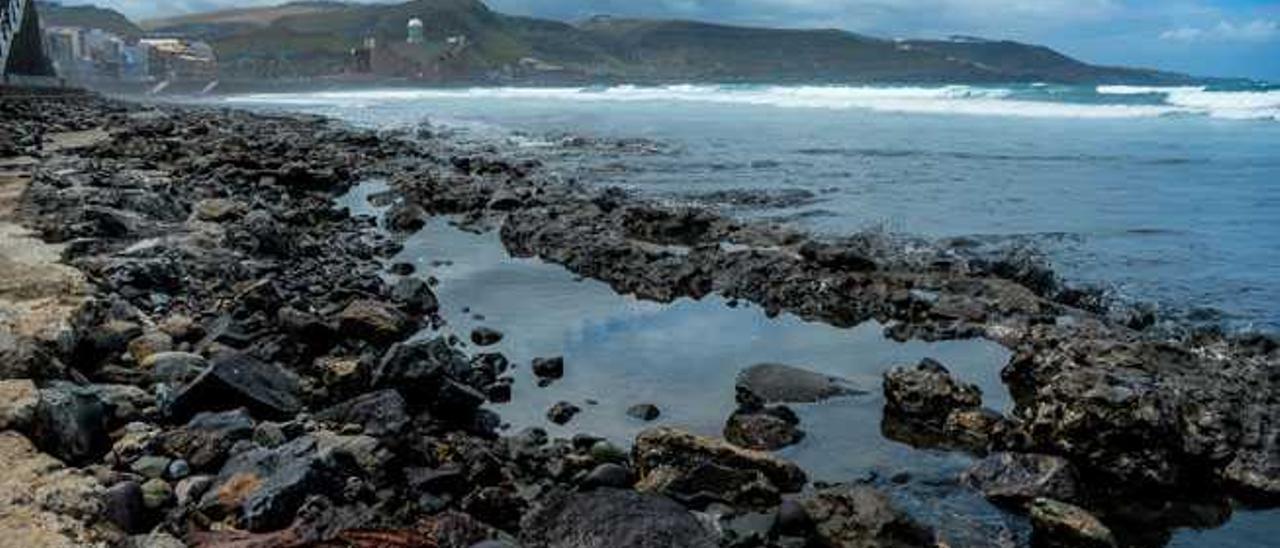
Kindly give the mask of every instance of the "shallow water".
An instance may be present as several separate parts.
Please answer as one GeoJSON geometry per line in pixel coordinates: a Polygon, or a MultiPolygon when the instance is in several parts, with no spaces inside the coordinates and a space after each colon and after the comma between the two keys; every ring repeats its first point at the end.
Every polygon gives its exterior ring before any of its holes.
{"type": "Polygon", "coordinates": [[[997,243],[1028,243],[1045,250],[1070,281],[1108,285],[1122,298],[1155,301],[1173,314],[1224,323],[1236,329],[1280,330],[1280,102],[1280,89],[1218,90],[1199,88],[1072,87],[1039,85],[989,88],[961,86],[898,88],[734,86],[673,86],[653,88],[394,90],[238,96],[225,99],[233,105],[315,112],[378,127],[411,125],[427,119],[472,135],[510,141],[564,173],[593,183],[622,185],[660,196],[729,189],[805,189],[818,194],[818,203],[782,210],[735,212],[749,216],[786,216],[816,230],[839,233],[871,227],[930,237],[975,236],[997,243]],[[655,141],[655,149],[564,146],[557,134],[655,141]]]}
{"type": "MultiPolygon", "coordinates": [[[[670,425],[717,437],[734,406],[734,378],[740,369],[762,361],[786,363],[850,379],[870,394],[794,406],[808,435],[801,443],[778,453],[804,467],[814,480],[835,482],[866,478],[910,478],[892,489],[899,501],[923,520],[939,528],[953,546],[1017,546],[1025,542],[1026,521],[994,508],[977,495],[955,484],[957,475],[974,461],[962,453],[915,449],[882,436],[880,376],[891,366],[913,364],[928,356],[944,362],[960,379],[980,385],[987,406],[1004,411],[1011,403],[998,375],[1009,356],[1008,350],[987,341],[919,342],[899,343],[883,338],[881,327],[873,323],[846,330],[785,315],[769,319],[759,308],[743,305],[731,307],[719,297],[660,304],[618,295],[603,283],[580,279],[555,264],[509,257],[494,233],[476,235],[450,226],[447,219],[437,218],[408,240],[396,260],[415,263],[419,275],[436,277],[443,316],[453,323],[443,329],[465,340],[473,327],[490,326],[506,334],[502,342],[483,351],[501,351],[516,365],[513,402],[492,407],[514,431],[536,425],[561,438],[580,432],[603,435],[624,446],[647,425],[670,425]],[[528,365],[534,357],[565,356],[566,377],[545,388],[538,388],[528,365]],[[546,409],[564,399],[584,410],[565,427],[553,425],[545,417],[546,409]],[[655,403],[663,413],[654,423],[643,423],[624,414],[635,403],[655,403]]],[[[1177,532],[1173,546],[1263,547],[1280,533],[1280,512],[1240,512],[1231,524],[1207,532],[1177,532]]],[[[339,203],[358,214],[377,215],[381,210],[369,205],[366,197],[386,187],[378,183],[359,186],[339,203]]],[[[420,336],[438,336],[429,330],[420,336]]]]}

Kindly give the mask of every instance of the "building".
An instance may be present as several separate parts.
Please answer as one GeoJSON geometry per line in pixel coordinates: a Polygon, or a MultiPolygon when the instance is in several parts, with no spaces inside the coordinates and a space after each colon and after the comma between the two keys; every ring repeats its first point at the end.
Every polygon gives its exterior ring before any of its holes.
{"type": "Polygon", "coordinates": [[[412,44],[423,44],[425,41],[425,29],[423,21],[417,18],[409,19],[407,31],[407,43],[412,44]]]}
{"type": "Polygon", "coordinates": [[[151,76],[159,80],[176,81],[212,81],[217,79],[218,67],[216,56],[211,46],[205,42],[171,38],[163,39],[142,39],[140,45],[146,46],[148,71],[151,76]]]}

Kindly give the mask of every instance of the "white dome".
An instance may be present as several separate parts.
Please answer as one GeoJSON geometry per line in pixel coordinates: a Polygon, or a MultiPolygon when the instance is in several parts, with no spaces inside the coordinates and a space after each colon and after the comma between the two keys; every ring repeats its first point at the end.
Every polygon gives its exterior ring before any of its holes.
{"type": "Polygon", "coordinates": [[[414,18],[409,21],[408,25],[411,27],[423,27],[424,25],[421,19],[414,18]]]}

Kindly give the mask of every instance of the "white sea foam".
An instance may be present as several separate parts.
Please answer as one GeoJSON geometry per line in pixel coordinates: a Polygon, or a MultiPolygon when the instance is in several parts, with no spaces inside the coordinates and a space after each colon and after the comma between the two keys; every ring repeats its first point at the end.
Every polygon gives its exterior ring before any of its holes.
{"type": "Polygon", "coordinates": [[[1060,102],[1019,97],[1009,88],[964,86],[910,87],[674,85],[656,87],[624,85],[598,88],[533,88],[509,87],[454,89],[385,90],[247,95],[229,98],[233,102],[303,105],[366,106],[383,102],[481,99],[492,100],[640,103],[662,102],[756,105],[775,107],[845,110],[858,109],[884,112],[1049,118],[1132,118],[1177,115],[1199,115],[1238,119],[1280,119],[1280,92],[1213,92],[1201,87],[1162,88],[1129,86],[1099,86],[1098,95],[1164,94],[1166,98],[1162,103],[1140,104],[1060,102]]]}

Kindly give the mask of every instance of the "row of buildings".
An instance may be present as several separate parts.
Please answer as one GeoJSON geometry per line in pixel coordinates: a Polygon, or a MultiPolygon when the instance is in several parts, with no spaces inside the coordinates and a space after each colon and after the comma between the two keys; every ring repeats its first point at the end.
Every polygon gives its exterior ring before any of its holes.
{"type": "Polygon", "coordinates": [[[217,80],[218,64],[213,48],[205,42],[175,38],[153,38],[131,39],[100,29],[52,26],[43,29],[45,50],[60,77],[79,82],[211,82],[217,80]]]}

